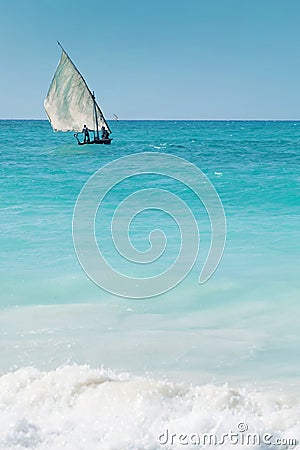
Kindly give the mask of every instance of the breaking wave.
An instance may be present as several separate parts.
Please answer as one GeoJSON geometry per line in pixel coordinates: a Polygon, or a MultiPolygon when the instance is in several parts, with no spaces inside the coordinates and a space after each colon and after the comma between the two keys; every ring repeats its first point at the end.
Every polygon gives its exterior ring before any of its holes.
{"type": "MultiPolygon", "coordinates": [[[[221,386],[209,384],[198,386],[193,386],[131,376],[127,374],[116,374],[107,370],[74,365],[62,367],[48,372],[43,372],[33,368],[23,368],[16,371],[4,374],[0,378],[0,407],[1,413],[0,448],[18,450],[27,448],[49,450],[62,448],[72,450],[86,449],[117,450],[145,450],[191,448],[201,448],[192,444],[184,445],[175,439],[172,443],[163,441],[161,435],[186,433],[187,435],[209,433],[219,436],[232,430],[237,432],[239,424],[246,424],[249,433],[268,434],[278,438],[296,438],[299,434],[299,403],[275,392],[234,389],[225,384],[221,386]]],[[[247,445],[247,449],[270,448],[262,444],[258,446],[247,445]]],[[[239,448],[226,442],[221,449],[239,448]]],[[[288,448],[285,446],[277,446],[276,448],[288,448]]]]}

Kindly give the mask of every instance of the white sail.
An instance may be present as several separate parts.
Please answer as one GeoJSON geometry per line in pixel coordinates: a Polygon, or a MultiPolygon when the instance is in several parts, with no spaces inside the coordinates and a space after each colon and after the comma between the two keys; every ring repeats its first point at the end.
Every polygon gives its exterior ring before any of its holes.
{"type": "Polygon", "coordinates": [[[44,102],[44,106],[54,131],[72,131],[81,132],[85,124],[91,130],[97,129],[96,122],[97,115],[98,127],[100,130],[103,125],[106,130],[110,130],[102,113],[86,83],[82,76],[63,49],[62,50],[62,55],[52,81],[47,95],[44,102]]]}

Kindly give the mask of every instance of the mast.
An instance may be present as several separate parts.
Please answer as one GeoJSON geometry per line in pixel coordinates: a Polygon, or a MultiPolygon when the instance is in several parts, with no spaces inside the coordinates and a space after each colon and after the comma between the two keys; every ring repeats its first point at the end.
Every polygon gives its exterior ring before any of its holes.
{"type": "Polygon", "coordinates": [[[99,128],[97,112],[95,97],[94,92],[93,90],[93,96],[92,94],[93,99],[94,109],[95,116],[96,132],[96,137],[99,141],[99,128]]]}

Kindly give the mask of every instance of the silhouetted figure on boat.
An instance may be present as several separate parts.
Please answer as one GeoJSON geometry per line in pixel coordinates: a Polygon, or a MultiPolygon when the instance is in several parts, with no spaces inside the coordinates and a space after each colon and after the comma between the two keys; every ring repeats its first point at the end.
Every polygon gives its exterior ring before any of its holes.
{"type": "Polygon", "coordinates": [[[106,130],[104,126],[103,125],[101,129],[102,135],[102,140],[110,139],[109,138],[109,132],[106,130]]]}
{"type": "Polygon", "coordinates": [[[84,141],[82,142],[86,143],[90,143],[90,139],[89,130],[85,124],[82,131],[83,134],[84,132],[84,141]]]}

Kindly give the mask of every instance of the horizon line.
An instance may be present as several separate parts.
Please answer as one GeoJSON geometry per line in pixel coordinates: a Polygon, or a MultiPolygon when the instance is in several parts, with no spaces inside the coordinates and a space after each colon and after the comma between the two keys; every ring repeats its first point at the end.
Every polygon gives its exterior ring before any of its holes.
{"type": "MultiPolygon", "coordinates": [[[[206,122],[264,122],[300,122],[300,118],[298,119],[240,119],[161,119],[157,118],[155,119],[117,119],[119,120],[111,119],[105,119],[111,122],[140,121],[158,121],[187,122],[191,121],[206,122]]],[[[0,118],[0,121],[42,121],[49,122],[48,118],[0,118]]]]}

